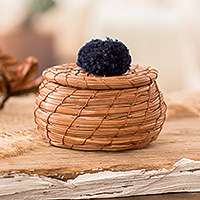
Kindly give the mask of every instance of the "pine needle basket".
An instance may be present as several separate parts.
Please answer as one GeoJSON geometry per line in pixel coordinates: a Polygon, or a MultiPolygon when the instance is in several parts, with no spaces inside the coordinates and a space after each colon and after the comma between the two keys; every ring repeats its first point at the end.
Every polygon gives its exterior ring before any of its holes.
{"type": "Polygon", "coordinates": [[[105,77],[95,76],[87,73],[74,64],[65,64],[56,66],[46,69],[43,73],[44,80],[40,86],[36,99],[34,111],[35,122],[39,131],[52,145],[67,148],[81,150],[93,150],[114,151],[143,148],[147,146],[157,138],[163,126],[166,116],[166,105],[164,101],[162,92],[159,89],[156,80],[158,76],[158,71],[149,67],[145,67],[137,65],[132,65],[131,70],[122,75],[110,77],[105,77]]]}

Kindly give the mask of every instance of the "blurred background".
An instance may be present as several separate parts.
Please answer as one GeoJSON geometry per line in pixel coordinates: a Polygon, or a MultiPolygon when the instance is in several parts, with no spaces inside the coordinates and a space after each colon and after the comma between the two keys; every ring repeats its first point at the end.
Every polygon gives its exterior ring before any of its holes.
{"type": "Polygon", "coordinates": [[[149,65],[158,69],[160,73],[159,80],[160,88],[166,93],[174,92],[182,90],[200,90],[200,0],[98,0],[0,0],[0,48],[6,53],[14,54],[21,60],[30,55],[34,56],[39,59],[40,70],[38,76],[47,67],[57,64],[76,62],[76,58],[79,48],[92,38],[100,38],[104,39],[107,37],[116,38],[124,42],[130,50],[132,57],[132,62],[136,64],[149,65]]]}

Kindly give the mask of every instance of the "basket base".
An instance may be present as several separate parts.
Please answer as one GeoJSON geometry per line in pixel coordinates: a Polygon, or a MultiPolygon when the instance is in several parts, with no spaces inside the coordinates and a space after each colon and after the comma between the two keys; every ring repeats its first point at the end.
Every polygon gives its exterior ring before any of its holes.
{"type": "Polygon", "coordinates": [[[76,150],[91,151],[119,151],[128,150],[139,149],[147,147],[150,143],[156,140],[159,134],[159,133],[156,135],[154,137],[145,139],[138,142],[131,142],[128,144],[110,145],[111,146],[101,145],[95,144],[97,145],[91,144],[83,144],[85,145],[79,144],[65,144],[59,143],[55,141],[51,140],[48,140],[46,136],[41,130],[39,130],[41,133],[43,137],[45,142],[49,142],[50,145],[57,147],[65,148],[70,149],[76,150]]]}

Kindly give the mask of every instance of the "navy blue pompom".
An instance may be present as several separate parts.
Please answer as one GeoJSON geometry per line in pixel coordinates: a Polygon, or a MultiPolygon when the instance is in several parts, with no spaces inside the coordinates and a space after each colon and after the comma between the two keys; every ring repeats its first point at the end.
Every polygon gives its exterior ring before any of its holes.
{"type": "Polygon", "coordinates": [[[105,39],[107,40],[95,39],[94,39],[87,43],[82,47],[80,48],[76,64],[80,67],[85,71],[92,74],[96,75],[105,76],[112,76],[119,75],[124,73],[128,70],[130,69],[131,57],[128,48],[121,42],[117,40],[113,40],[109,38],[105,39]]]}

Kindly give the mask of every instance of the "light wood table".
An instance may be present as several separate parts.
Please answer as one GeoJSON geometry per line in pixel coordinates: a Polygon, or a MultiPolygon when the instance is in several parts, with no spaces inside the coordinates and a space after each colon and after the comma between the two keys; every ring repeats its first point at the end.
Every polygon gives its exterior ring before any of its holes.
{"type": "Polygon", "coordinates": [[[189,117],[191,118],[181,118],[167,121],[162,132],[156,141],[151,144],[146,148],[139,150],[131,150],[119,152],[89,152],[66,149],[54,147],[46,143],[38,145],[33,151],[29,151],[19,156],[0,159],[0,199],[21,199],[25,198],[30,199],[45,199],[56,198],[60,199],[83,198],[99,198],[122,197],[138,195],[157,194],[173,192],[200,192],[200,118],[189,117]]]}

